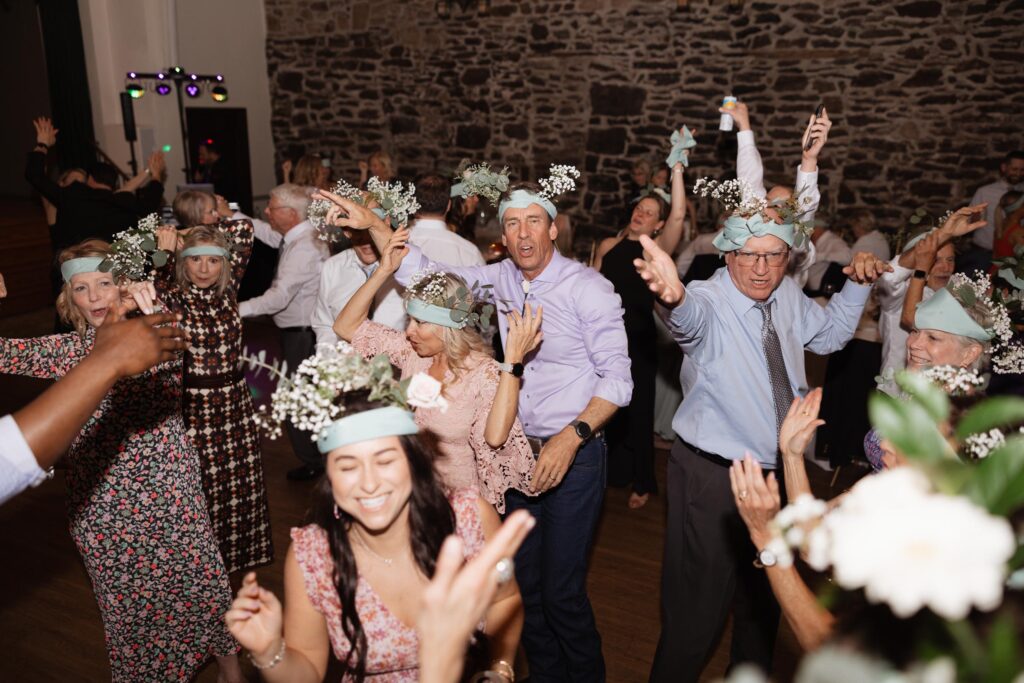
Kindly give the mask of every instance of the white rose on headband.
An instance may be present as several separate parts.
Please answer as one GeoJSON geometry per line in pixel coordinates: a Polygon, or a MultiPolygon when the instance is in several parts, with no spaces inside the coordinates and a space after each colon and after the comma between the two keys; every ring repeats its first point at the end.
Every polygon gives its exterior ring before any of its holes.
{"type": "Polygon", "coordinates": [[[413,407],[420,408],[437,408],[444,413],[448,407],[448,402],[442,395],[442,384],[432,377],[425,373],[416,373],[411,379],[406,391],[408,404],[413,407]]]}

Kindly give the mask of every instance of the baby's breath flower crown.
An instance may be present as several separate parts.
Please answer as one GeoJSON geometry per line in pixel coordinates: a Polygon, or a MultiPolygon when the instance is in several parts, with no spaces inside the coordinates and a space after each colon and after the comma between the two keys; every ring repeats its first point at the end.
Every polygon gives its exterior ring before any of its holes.
{"type": "Polygon", "coordinates": [[[117,233],[111,245],[111,253],[99,266],[100,272],[110,272],[116,279],[125,278],[133,280],[141,280],[146,278],[151,266],[160,267],[166,264],[169,256],[168,252],[157,248],[156,230],[160,224],[159,214],[152,213],[140,220],[136,227],[117,233]]]}
{"type": "Polygon", "coordinates": [[[269,414],[264,405],[254,416],[255,421],[271,439],[281,437],[283,423],[288,420],[297,428],[310,432],[310,439],[315,441],[321,431],[340,418],[345,411],[344,406],[335,404],[339,395],[354,391],[369,390],[369,400],[408,409],[406,390],[412,378],[398,382],[394,377],[391,364],[386,354],[381,354],[368,361],[343,341],[332,349],[304,360],[292,376],[287,377],[287,366],[284,362],[267,364],[264,350],[257,354],[244,354],[239,365],[257,371],[265,369],[278,379],[278,386],[271,398],[269,414]]]}
{"type": "Polygon", "coordinates": [[[581,175],[578,169],[571,165],[558,165],[554,164],[549,167],[549,177],[539,179],[538,184],[543,188],[539,195],[542,199],[553,200],[564,194],[576,189],[575,181],[579,179],[581,175]]]}
{"type": "MultiPolygon", "coordinates": [[[[363,206],[375,202],[394,228],[407,224],[409,219],[421,208],[415,196],[415,185],[409,182],[407,188],[399,180],[389,184],[374,176],[367,181],[367,192],[363,192],[342,179],[338,180],[332,192],[363,206]]],[[[331,242],[339,241],[343,234],[340,228],[326,224],[327,213],[333,205],[328,200],[316,199],[311,202],[307,212],[307,217],[318,232],[320,239],[331,242]]]]}
{"type": "Polygon", "coordinates": [[[481,285],[478,281],[470,288],[459,286],[453,296],[445,294],[448,274],[441,271],[425,270],[413,275],[406,289],[406,297],[418,299],[430,305],[450,309],[453,322],[476,326],[482,333],[490,327],[495,308],[493,301],[493,285],[481,285]]]}
{"type": "Polygon", "coordinates": [[[990,356],[993,373],[1002,374],[1016,374],[1024,372],[1024,344],[1014,340],[1014,331],[1009,309],[1005,303],[1000,300],[1000,293],[993,289],[990,275],[978,271],[973,279],[962,273],[956,273],[948,280],[947,289],[964,307],[971,307],[980,302],[985,310],[994,320],[990,331],[994,334],[990,356]]]}
{"type": "Polygon", "coordinates": [[[810,210],[809,204],[811,200],[806,187],[801,187],[789,198],[769,201],[753,192],[749,184],[739,178],[722,181],[704,177],[695,182],[692,191],[694,195],[711,198],[719,202],[725,211],[746,219],[758,217],[765,223],[773,221],[782,224],[793,224],[796,235],[794,246],[799,246],[809,239],[814,227],[812,222],[802,219],[810,210]],[[778,217],[770,217],[765,214],[770,208],[778,217]]]}
{"type": "Polygon", "coordinates": [[[509,187],[509,182],[508,166],[504,166],[498,173],[491,169],[488,163],[470,164],[469,160],[464,160],[455,172],[454,183],[450,195],[463,197],[476,196],[483,197],[496,207],[501,196],[509,187]]]}

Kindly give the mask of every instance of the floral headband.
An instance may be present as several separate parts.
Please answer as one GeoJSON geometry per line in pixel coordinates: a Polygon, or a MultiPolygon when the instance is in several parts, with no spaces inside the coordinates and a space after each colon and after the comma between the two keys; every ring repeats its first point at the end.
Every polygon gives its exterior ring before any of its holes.
{"type": "Polygon", "coordinates": [[[495,305],[487,300],[493,297],[492,286],[475,283],[471,289],[464,286],[458,287],[454,296],[447,296],[445,292],[448,274],[444,272],[426,270],[415,274],[411,279],[406,289],[407,295],[406,311],[410,316],[424,322],[432,323],[455,329],[462,329],[469,325],[476,326],[482,333],[490,327],[492,317],[495,311],[495,305]]]}
{"type": "Polygon", "coordinates": [[[993,372],[1000,374],[1016,374],[1024,372],[1024,344],[1014,340],[1014,331],[1009,309],[999,298],[999,292],[993,288],[990,276],[979,271],[973,280],[962,273],[957,273],[952,276],[945,288],[920,305],[915,320],[933,299],[946,292],[956,301],[962,313],[964,308],[972,306],[978,301],[983,301],[994,321],[990,328],[982,328],[975,323],[977,327],[986,333],[991,341],[990,358],[993,372]]]}
{"type": "Polygon", "coordinates": [[[810,211],[807,207],[811,200],[806,194],[806,187],[801,187],[789,199],[777,199],[770,202],[754,194],[747,183],[738,179],[719,181],[705,177],[698,179],[694,185],[693,193],[702,197],[709,197],[719,202],[725,210],[733,213],[715,239],[713,244],[721,251],[733,251],[742,247],[750,237],[761,237],[769,234],[781,238],[789,247],[800,247],[808,240],[813,230],[813,223],[800,219],[810,211]],[[766,214],[771,209],[777,217],[766,214]]]}
{"type": "Polygon", "coordinates": [[[283,423],[288,420],[299,429],[310,432],[322,454],[343,446],[374,438],[411,434],[418,432],[409,412],[409,407],[447,409],[447,402],[441,395],[441,384],[423,372],[403,381],[395,380],[389,358],[383,353],[368,361],[343,341],[333,348],[304,360],[291,377],[286,377],[287,367],[285,363],[266,364],[263,350],[257,355],[243,355],[240,365],[247,365],[251,370],[268,369],[278,380],[278,386],[272,396],[269,417],[263,408],[254,415],[254,421],[273,438],[281,437],[283,423]],[[344,406],[336,405],[335,400],[342,393],[369,390],[369,400],[386,404],[383,408],[347,414],[344,406]]]}
{"type": "Polygon", "coordinates": [[[493,206],[497,206],[501,195],[508,190],[509,182],[508,167],[503,167],[500,172],[494,172],[487,163],[470,165],[468,161],[463,161],[456,173],[450,195],[452,197],[461,197],[478,196],[486,198],[493,206]]]}
{"type": "Polygon", "coordinates": [[[533,204],[537,204],[543,207],[553,221],[557,215],[557,210],[552,200],[568,192],[576,189],[575,181],[580,178],[580,171],[571,165],[551,165],[549,169],[549,176],[538,181],[542,189],[539,193],[523,189],[514,190],[505,200],[500,203],[498,210],[498,220],[502,221],[505,211],[510,208],[523,209],[533,204]]]}
{"type": "MultiPolygon", "coordinates": [[[[395,228],[407,224],[409,220],[420,208],[415,192],[415,185],[409,182],[406,188],[399,180],[389,184],[375,176],[369,179],[365,193],[340,178],[337,182],[331,192],[365,207],[372,200],[380,206],[371,210],[380,218],[389,220],[391,227],[395,228]]],[[[343,235],[341,229],[326,224],[326,216],[333,205],[329,200],[315,199],[310,204],[307,210],[307,217],[318,232],[320,239],[330,242],[339,241],[343,235]]]]}

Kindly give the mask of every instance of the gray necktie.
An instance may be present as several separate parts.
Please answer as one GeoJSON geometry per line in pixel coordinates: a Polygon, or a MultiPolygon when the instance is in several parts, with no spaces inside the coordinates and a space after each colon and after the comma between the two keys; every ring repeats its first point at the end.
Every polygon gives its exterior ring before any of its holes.
{"type": "Polygon", "coordinates": [[[763,320],[761,339],[768,367],[774,404],[777,425],[777,429],[781,428],[782,423],[793,399],[793,395],[780,342],[772,321],[770,302],[758,302],[754,305],[760,310],[763,320]]]}

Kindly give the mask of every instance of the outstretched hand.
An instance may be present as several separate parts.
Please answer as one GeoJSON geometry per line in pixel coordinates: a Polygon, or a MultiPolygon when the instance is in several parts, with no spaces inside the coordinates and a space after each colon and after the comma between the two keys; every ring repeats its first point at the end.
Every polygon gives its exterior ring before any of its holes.
{"type": "Polygon", "coordinates": [[[157,313],[125,320],[120,320],[121,312],[111,307],[102,325],[97,328],[95,344],[89,356],[100,356],[117,369],[118,375],[123,377],[139,374],[160,363],[175,360],[178,352],[186,350],[188,337],[185,330],[176,325],[182,316],[169,313],[157,313]]]}
{"type": "Polygon", "coordinates": [[[340,211],[329,210],[327,217],[328,222],[335,227],[363,230],[375,228],[391,230],[387,224],[368,208],[364,207],[353,201],[329,191],[320,189],[313,194],[313,199],[319,199],[332,202],[340,211]]]}
{"type": "Polygon", "coordinates": [[[793,401],[780,428],[779,437],[779,444],[783,455],[802,460],[806,449],[817,428],[825,424],[824,420],[818,419],[822,397],[822,388],[816,388],[803,397],[797,396],[793,401]]]}
{"type": "Polygon", "coordinates": [[[269,662],[279,650],[283,639],[283,608],[277,597],[270,591],[261,587],[257,581],[255,572],[249,572],[244,578],[230,609],[223,615],[229,632],[242,646],[247,649],[256,661],[265,664],[269,662]]]}
{"type": "Polygon", "coordinates": [[[868,252],[857,252],[848,266],[844,267],[842,272],[849,277],[849,279],[858,284],[872,284],[886,272],[892,272],[894,268],[887,262],[880,259],[868,252]]]}
{"type": "Polygon", "coordinates": [[[649,237],[644,235],[639,238],[643,249],[643,259],[634,259],[634,265],[638,273],[647,284],[650,290],[667,306],[674,306],[683,300],[685,291],[677,270],[675,263],[669,255],[662,249],[649,237]]]}
{"type": "Polygon", "coordinates": [[[36,138],[38,143],[51,147],[55,144],[59,130],[54,127],[51,120],[47,117],[41,117],[33,120],[33,124],[36,131],[36,138]]]}

